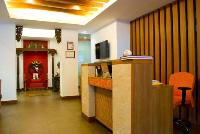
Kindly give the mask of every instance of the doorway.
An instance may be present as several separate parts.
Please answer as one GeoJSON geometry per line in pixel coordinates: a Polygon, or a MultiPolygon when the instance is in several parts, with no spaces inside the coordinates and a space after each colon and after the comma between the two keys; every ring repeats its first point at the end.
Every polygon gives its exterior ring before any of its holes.
{"type": "Polygon", "coordinates": [[[80,84],[81,64],[83,64],[90,63],[91,61],[91,38],[90,34],[79,34],[78,37],[78,78],[79,76],[78,83],[80,88],[80,84]]]}

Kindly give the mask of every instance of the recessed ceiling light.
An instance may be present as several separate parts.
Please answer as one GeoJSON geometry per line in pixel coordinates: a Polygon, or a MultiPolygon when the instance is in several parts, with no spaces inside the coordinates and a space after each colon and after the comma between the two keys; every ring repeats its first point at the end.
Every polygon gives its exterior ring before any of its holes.
{"type": "Polygon", "coordinates": [[[35,1],[33,0],[26,0],[26,3],[29,3],[31,4],[35,1]]]}
{"type": "Polygon", "coordinates": [[[80,10],[80,6],[76,6],[78,5],[74,6],[73,5],[73,9],[78,10],[80,10]]]}
{"type": "Polygon", "coordinates": [[[55,36],[55,30],[51,30],[41,29],[25,28],[23,28],[22,36],[25,37],[34,37],[49,38],[54,38],[55,36]]]}
{"type": "Polygon", "coordinates": [[[80,33],[84,34],[88,34],[88,32],[87,31],[83,31],[80,33]]]}

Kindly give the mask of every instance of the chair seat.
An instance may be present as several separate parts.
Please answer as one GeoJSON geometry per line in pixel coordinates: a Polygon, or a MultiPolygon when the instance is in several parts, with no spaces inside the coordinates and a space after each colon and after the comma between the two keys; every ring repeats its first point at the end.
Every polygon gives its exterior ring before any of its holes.
{"type": "MultiPolygon", "coordinates": [[[[174,89],[173,103],[175,108],[175,106],[180,106],[182,103],[182,91],[177,88],[176,89],[175,91],[174,89]]],[[[192,98],[192,92],[189,90],[187,91],[186,92],[185,105],[192,105],[193,108],[194,104],[191,102],[193,101],[192,98]]]]}
{"type": "MultiPolygon", "coordinates": [[[[174,100],[173,98],[174,104],[173,102],[174,106],[174,107],[179,106],[182,104],[182,96],[174,96],[174,100]]],[[[186,96],[185,105],[191,105],[191,98],[187,97],[186,96]]]]}

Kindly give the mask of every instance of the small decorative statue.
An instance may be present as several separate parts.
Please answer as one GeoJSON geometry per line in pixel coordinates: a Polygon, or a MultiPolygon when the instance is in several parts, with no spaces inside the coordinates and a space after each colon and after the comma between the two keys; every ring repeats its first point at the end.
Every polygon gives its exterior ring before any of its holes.
{"type": "Polygon", "coordinates": [[[60,75],[60,62],[57,63],[57,68],[56,75],[54,76],[59,77],[60,75]]]}
{"type": "Polygon", "coordinates": [[[128,56],[132,55],[132,52],[131,51],[127,49],[128,50],[126,50],[123,52],[123,56],[128,56]]]}
{"type": "Polygon", "coordinates": [[[33,76],[34,81],[35,80],[39,79],[39,70],[40,66],[41,66],[39,61],[34,61],[32,62],[33,76]]]}

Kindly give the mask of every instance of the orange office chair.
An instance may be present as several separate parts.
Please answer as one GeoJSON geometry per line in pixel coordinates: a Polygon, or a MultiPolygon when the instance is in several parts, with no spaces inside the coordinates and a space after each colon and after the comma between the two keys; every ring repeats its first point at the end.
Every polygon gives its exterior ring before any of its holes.
{"type": "Polygon", "coordinates": [[[182,87],[186,87],[191,89],[189,90],[187,90],[186,93],[185,101],[185,105],[192,105],[190,106],[194,107],[194,99],[192,94],[194,89],[194,75],[190,73],[184,72],[177,72],[179,73],[175,73],[171,75],[169,81],[169,85],[173,86],[174,95],[173,100],[174,107],[179,106],[183,105],[182,104],[182,91],[178,88],[182,87]]]}
{"type": "Polygon", "coordinates": [[[194,107],[194,101],[193,94],[195,79],[194,80],[194,75],[190,73],[186,72],[178,72],[171,75],[169,81],[169,85],[172,85],[173,87],[173,101],[174,107],[179,107],[179,119],[175,119],[174,121],[176,126],[183,129],[185,134],[188,134],[191,128],[191,124],[190,122],[181,120],[181,107],[184,106],[189,106],[194,107]]]}
{"type": "Polygon", "coordinates": [[[169,85],[172,85],[173,87],[173,91],[174,95],[173,100],[174,107],[179,106],[181,106],[182,102],[182,91],[178,88],[183,87],[187,87],[191,89],[186,91],[185,105],[192,105],[190,106],[194,107],[194,99],[192,94],[194,89],[194,75],[190,73],[186,72],[178,72],[173,74],[170,77],[169,81],[169,85]]]}

